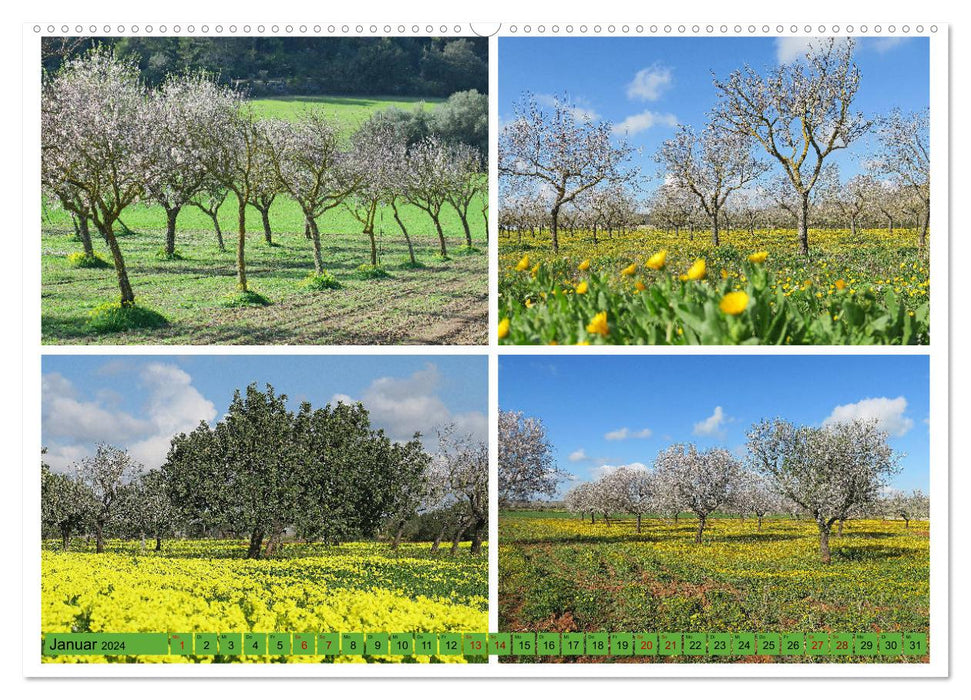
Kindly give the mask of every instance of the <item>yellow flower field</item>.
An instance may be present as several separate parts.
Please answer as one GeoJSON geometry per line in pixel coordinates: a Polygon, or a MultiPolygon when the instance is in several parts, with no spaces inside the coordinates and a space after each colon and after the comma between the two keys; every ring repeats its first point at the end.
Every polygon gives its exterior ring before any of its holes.
{"type": "Polygon", "coordinates": [[[547,233],[500,233],[500,257],[499,316],[502,326],[500,341],[513,344],[571,344],[592,342],[614,344],[925,344],[929,342],[929,263],[926,253],[917,249],[917,232],[911,229],[876,229],[812,231],[810,256],[799,255],[795,230],[725,231],[720,246],[712,246],[704,231],[693,235],[641,229],[603,237],[595,245],[589,232],[561,232],[560,253],[553,255],[547,233]]]}
{"type": "MultiPolygon", "coordinates": [[[[873,520],[847,522],[842,536],[831,537],[832,565],[820,564],[816,529],[813,521],[768,518],[759,532],[755,519],[710,518],[702,546],[693,543],[696,521],[682,516],[681,521],[645,519],[642,534],[636,534],[634,519],[588,522],[561,512],[506,512],[500,516],[499,578],[499,631],[740,632],[929,632],[929,523],[873,520]]],[[[859,660],[863,657],[819,657],[831,661],[859,660]]],[[[750,661],[781,661],[781,657],[751,657],[750,661]]]]}
{"type": "MultiPolygon", "coordinates": [[[[104,555],[46,548],[42,556],[42,632],[488,632],[487,558],[469,556],[467,546],[455,557],[430,554],[428,544],[402,544],[397,555],[385,544],[353,543],[335,547],[289,544],[281,557],[264,560],[240,559],[246,543],[217,541],[166,542],[163,552],[141,551],[136,543],[112,542],[104,555]]],[[[350,662],[394,662],[409,661],[464,662],[463,656],[413,657],[386,656],[358,657],[293,656],[289,657],[116,657],[65,656],[45,657],[45,661],[76,662],[114,661],[215,662],[225,661],[350,662]]]]}

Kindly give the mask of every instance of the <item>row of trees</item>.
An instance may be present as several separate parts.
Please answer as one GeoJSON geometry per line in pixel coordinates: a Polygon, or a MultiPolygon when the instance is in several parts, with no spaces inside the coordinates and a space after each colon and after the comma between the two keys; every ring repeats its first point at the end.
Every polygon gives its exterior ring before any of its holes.
{"type": "Polygon", "coordinates": [[[163,536],[244,537],[249,540],[248,559],[273,554],[285,535],[332,544],[384,535],[396,549],[409,522],[433,513],[440,524],[433,546],[436,551],[445,536],[452,538],[454,554],[461,539],[471,537],[473,554],[479,554],[488,526],[488,465],[486,445],[445,425],[439,433],[439,453],[430,456],[417,434],[408,442],[395,442],[372,426],[364,405],[339,403],[316,409],[305,401],[296,412],[288,409],[286,395],[277,395],[269,384],[262,392],[253,384],[243,392],[237,391],[223,419],[213,426],[203,422],[192,432],[174,437],[165,463],[158,469],[144,470],[124,449],[100,444],[94,455],[81,460],[65,473],[55,472],[42,463],[42,520],[44,537],[58,537],[66,550],[73,535],[94,534],[97,552],[103,552],[107,536],[153,538],[161,550],[163,536]]]}
{"type": "Polygon", "coordinates": [[[635,150],[605,122],[595,123],[583,116],[564,97],[546,110],[529,94],[515,107],[515,118],[500,134],[500,227],[515,230],[549,228],[554,251],[558,250],[560,226],[611,231],[647,221],[660,228],[708,226],[713,245],[718,245],[725,220],[744,221],[744,229],[774,224],[797,228],[801,253],[809,253],[809,227],[836,221],[855,230],[860,223],[879,221],[892,228],[896,220],[916,221],[921,249],[926,245],[930,206],[929,112],[906,114],[898,110],[873,120],[852,109],[862,76],[853,56],[854,40],[829,38],[815,41],[805,58],[762,73],[748,65],[713,83],[719,97],[708,122],[699,131],[689,125],[678,125],[675,136],[662,144],[653,158],[661,167],[661,184],[646,203],[639,200],[643,177],[632,161],[635,150]],[[841,183],[832,155],[874,132],[880,149],[866,160],[865,173],[841,183]]]}
{"type": "Polygon", "coordinates": [[[136,202],[152,202],[165,209],[167,220],[164,255],[175,257],[178,215],[187,206],[196,206],[211,216],[219,247],[225,248],[218,218],[220,208],[232,193],[237,209],[236,266],[238,291],[248,292],[245,249],[248,207],[260,212],[267,243],[273,243],[268,211],[280,194],[296,202],[304,214],[306,236],[311,244],[316,275],[323,273],[319,219],[334,207],[346,207],[358,220],[371,245],[370,264],[378,264],[374,222],[380,208],[390,207],[415,262],[414,247],[398,208],[407,203],[426,211],[436,229],[441,256],[448,256],[441,216],[445,207],[454,207],[462,223],[467,246],[472,246],[470,218],[488,215],[482,202],[486,186],[480,150],[487,109],[485,96],[477,93],[458,94],[434,116],[421,122],[425,131],[415,131],[416,117],[397,111],[373,116],[348,140],[322,110],[308,109],[292,121],[259,118],[240,92],[218,83],[211,74],[195,73],[172,76],[156,89],[146,88],[134,63],[117,58],[108,48],[99,47],[67,63],[45,80],[42,103],[42,183],[45,192],[73,215],[86,255],[94,256],[89,223],[102,235],[111,253],[123,305],[133,304],[135,297],[115,230],[125,209],[136,202]]]}
{"type": "Polygon", "coordinates": [[[42,39],[42,61],[45,70],[54,73],[66,62],[101,44],[110,46],[123,58],[136,62],[148,84],[154,86],[162,84],[170,74],[203,70],[220,76],[221,81],[233,87],[244,87],[251,94],[349,95],[444,96],[463,90],[488,91],[488,40],[480,37],[328,37],[258,36],[236,37],[130,37],[46,37],[42,39]]]}
{"type": "MultiPolygon", "coordinates": [[[[906,520],[924,516],[929,505],[920,492],[909,496],[887,491],[888,479],[899,471],[900,455],[889,446],[887,434],[879,430],[874,422],[859,420],[822,427],[795,425],[779,418],[754,424],[748,433],[747,458],[740,459],[721,447],[702,451],[693,445],[676,444],[658,453],[652,469],[616,469],[594,482],[579,483],[566,494],[565,503],[570,510],[595,518],[598,512],[608,524],[611,513],[626,513],[638,517],[638,533],[644,515],[661,513],[677,519],[680,512],[691,511],[699,520],[695,541],[701,543],[707,519],[715,512],[753,513],[760,529],[764,515],[781,513],[812,518],[818,528],[820,556],[824,563],[830,563],[829,539],[835,524],[840,532],[846,519],[891,509],[906,520]]],[[[499,504],[506,507],[553,495],[566,474],[556,469],[543,422],[516,412],[501,412],[499,423],[499,504]]]]}

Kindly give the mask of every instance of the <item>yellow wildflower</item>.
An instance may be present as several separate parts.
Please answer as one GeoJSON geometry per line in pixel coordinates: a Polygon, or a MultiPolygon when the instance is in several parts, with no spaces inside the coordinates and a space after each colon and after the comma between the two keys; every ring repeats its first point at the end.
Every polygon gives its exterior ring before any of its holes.
{"type": "Polygon", "coordinates": [[[591,264],[589,259],[585,259],[585,260],[581,262],[578,266],[578,270],[583,271],[585,271],[589,269],[590,265],[591,264]]]}
{"type": "Polygon", "coordinates": [[[523,256],[517,264],[515,268],[518,271],[523,271],[529,268],[530,264],[528,254],[523,256]]]}
{"type": "Polygon", "coordinates": [[[510,318],[504,318],[499,322],[498,327],[498,335],[499,339],[503,339],[507,337],[509,333],[510,323],[510,318]]]}
{"type": "Polygon", "coordinates": [[[634,274],[636,270],[636,263],[632,263],[632,264],[622,270],[621,273],[624,276],[630,276],[634,274]]]}
{"type": "Polygon", "coordinates": [[[745,291],[734,291],[726,294],[722,299],[719,305],[720,310],[725,313],[731,315],[737,315],[741,313],[747,308],[749,301],[749,297],[745,291]]]}
{"type": "Polygon", "coordinates": [[[642,291],[646,289],[646,285],[640,280],[639,280],[635,282],[635,288],[637,292],[638,292],[642,291]]]}
{"type": "Polygon", "coordinates": [[[704,279],[706,275],[706,265],[705,260],[698,258],[695,262],[688,270],[685,276],[687,280],[695,281],[704,279]]]}
{"type": "Polygon", "coordinates": [[[748,256],[748,261],[755,263],[763,263],[767,259],[768,255],[768,251],[760,251],[748,256]]]}
{"type": "Polygon", "coordinates": [[[599,334],[605,336],[609,333],[609,327],[607,321],[607,311],[602,311],[595,315],[586,328],[587,332],[593,334],[599,334]]]}
{"type": "Polygon", "coordinates": [[[845,289],[846,285],[845,281],[842,279],[838,279],[835,283],[835,285],[836,289],[841,291],[845,289]]]}
{"type": "Polygon", "coordinates": [[[579,283],[576,287],[576,294],[583,294],[587,293],[588,289],[588,284],[586,280],[579,283]]]}
{"type": "Polygon", "coordinates": [[[659,270],[663,268],[665,264],[667,252],[666,250],[662,250],[649,257],[645,264],[646,267],[655,270],[659,270]]]}

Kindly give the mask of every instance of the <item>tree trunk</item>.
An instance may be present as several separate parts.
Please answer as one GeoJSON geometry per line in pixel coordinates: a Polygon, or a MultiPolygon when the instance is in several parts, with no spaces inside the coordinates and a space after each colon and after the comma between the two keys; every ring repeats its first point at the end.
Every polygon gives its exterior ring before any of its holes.
{"type": "Polygon", "coordinates": [[[125,307],[133,304],[135,299],[133,291],[128,278],[127,271],[123,257],[110,223],[108,223],[99,228],[108,246],[111,253],[118,281],[120,291],[121,303],[125,307]]]}
{"type": "Polygon", "coordinates": [[[930,214],[930,200],[925,198],[925,214],[923,218],[920,230],[919,248],[922,252],[925,249],[929,226],[930,214]]]}
{"type": "Polygon", "coordinates": [[[590,515],[591,517],[591,524],[595,524],[595,513],[591,511],[590,515]]]}
{"type": "Polygon", "coordinates": [[[444,523],[437,533],[431,548],[431,552],[437,552],[443,539],[448,526],[448,521],[445,521],[444,523]]]}
{"type": "Polygon", "coordinates": [[[840,518],[838,522],[837,535],[837,537],[841,537],[843,534],[843,530],[845,519],[840,518]]]}
{"type": "Polygon", "coordinates": [[[84,254],[89,257],[93,258],[95,254],[90,234],[89,222],[87,216],[78,216],[76,219],[76,230],[82,243],[84,254]]]}
{"type": "Polygon", "coordinates": [[[450,555],[454,557],[458,552],[460,541],[466,530],[469,525],[464,521],[462,521],[454,534],[451,545],[450,555]]]}
{"type": "Polygon", "coordinates": [[[400,544],[405,526],[405,522],[403,521],[399,523],[399,524],[395,532],[395,535],[391,544],[391,550],[397,550],[400,544]]]}
{"type": "Polygon", "coordinates": [[[827,564],[831,563],[831,554],[829,546],[829,540],[830,532],[829,527],[820,525],[819,528],[819,549],[822,563],[827,564]]]}
{"type": "Polygon", "coordinates": [[[468,249],[473,247],[470,227],[468,222],[467,213],[460,210],[458,210],[459,212],[461,222],[463,226],[466,242],[468,249]]]}
{"type": "Polygon", "coordinates": [[[554,253],[558,252],[559,243],[558,238],[558,218],[560,205],[556,203],[551,210],[551,225],[552,247],[554,253]]]}
{"type": "Polygon", "coordinates": [[[486,522],[484,519],[480,518],[475,523],[472,536],[470,552],[471,555],[477,555],[481,554],[486,522]]]}
{"type": "Polygon", "coordinates": [[[482,212],[485,227],[484,230],[484,234],[487,241],[490,239],[488,233],[489,229],[488,224],[488,208],[484,208],[482,212]]]}
{"type": "Polygon", "coordinates": [[[718,216],[717,211],[712,218],[711,230],[712,236],[712,245],[717,247],[720,243],[719,230],[718,216]]]}
{"type": "Polygon", "coordinates": [[[641,514],[637,514],[637,522],[636,531],[639,535],[641,533],[642,521],[642,516],[641,514]]]}
{"type": "Polygon", "coordinates": [[[396,204],[393,200],[391,203],[393,215],[401,230],[405,238],[408,248],[410,261],[413,265],[417,264],[412,242],[405,226],[399,215],[399,214],[396,204]]]}
{"type": "Polygon", "coordinates": [[[323,273],[322,255],[321,249],[319,229],[315,219],[308,216],[307,223],[310,230],[310,239],[312,243],[315,270],[315,274],[320,275],[323,273]]]}
{"type": "Polygon", "coordinates": [[[264,532],[261,530],[254,530],[251,535],[250,542],[246,558],[249,559],[260,559],[264,532]]]}
{"type": "Polygon", "coordinates": [[[162,536],[157,534],[156,536],[155,551],[162,551],[162,536]]]}
{"type": "Polygon", "coordinates": [[[68,551],[70,544],[70,534],[68,531],[62,530],[61,536],[62,546],[62,551],[68,551]]]}
{"type": "Polygon", "coordinates": [[[764,516],[760,515],[758,517],[758,521],[757,530],[760,531],[762,530],[763,521],[763,517],[764,516]]]}
{"type": "Polygon", "coordinates": [[[166,229],[165,252],[167,256],[172,257],[175,253],[175,247],[176,225],[178,215],[182,207],[165,207],[166,215],[166,229]]]}
{"type": "Polygon", "coordinates": [[[707,516],[699,516],[698,521],[698,527],[695,538],[695,544],[702,544],[702,536],[703,532],[706,522],[707,516]]]}
{"type": "Polygon", "coordinates": [[[273,245],[271,227],[269,217],[269,205],[265,208],[260,208],[261,215],[264,232],[264,239],[267,245],[273,245]]]}
{"type": "Polygon", "coordinates": [[[145,534],[144,532],[140,532],[140,550],[144,551],[146,548],[146,541],[145,534]]]}
{"type": "Polygon", "coordinates": [[[237,287],[239,291],[244,292],[248,291],[245,264],[245,247],[246,225],[246,203],[244,199],[240,197],[238,209],[238,228],[237,253],[237,287]]]}
{"type": "Polygon", "coordinates": [[[598,229],[596,224],[594,224],[593,229],[593,241],[594,245],[598,245],[598,236],[597,238],[598,229]]]}
{"type": "Polygon", "coordinates": [[[801,202],[798,221],[798,231],[800,248],[800,252],[804,255],[809,255],[809,249],[808,227],[809,223],[809,198],[808,193],[801,194],[801,202]]]}
{"type": "Polygon", "coordinates": [[[216,234],[218,246],[221,251],[225,251],[225,245],[221,228],[219,222],[217,212],[208,212],[213,221],[214,229],[216,234]]]}
{"type": "Polygon", "coordinates": [[[104,547],[103,524],[99,522],[95,525],[96,543],[96,553],[104,553],[104,547]]]}
{"type": "Polygon", "coordinates": [[[442,227],[438,216],[432,216],[436,229],[440,244],[440,254],[443,258],[447,257],[446,241],[442,227]]]}
{"type": "Polygon", "coordinates": [[[850,220],[850,224],[851,236],[855,237],[855,236],[857,232],[856,219],[855,217],[851,217],[850,220]]]}
{"type": "Polygon", "coordinates": [[[368,227],[365,231],[369,238],[370,246],[370,257],[371,265],[377,267],[377,256],[376,239],[372,225],[368,227]]]}
{"type": "Polygon", "coordinates": [[[908,517],[904,517],[905,521],[905,528],[908,529],[909,529],[909,519],[908,517]]]}
{"type": "Polygon", "coordinates": [[[676,512],[674,515],[674,523],[677,524],[678,524],[679,520],[679,512],[676,512]]]}

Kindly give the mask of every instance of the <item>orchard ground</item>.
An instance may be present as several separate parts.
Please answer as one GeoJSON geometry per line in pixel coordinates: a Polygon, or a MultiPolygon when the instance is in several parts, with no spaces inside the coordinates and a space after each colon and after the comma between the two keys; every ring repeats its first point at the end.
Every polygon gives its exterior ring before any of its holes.
{"type": "MultiPolygon", "coordinates": [[[[760,532],[755,518],[715,517],[709,519],[702,546],[692,542],[697,526],[694,516],[682,515],[677,523],[670,519],[645,518],[640,535],[631,516],[612,518],[609,527],[599,515],[594,524],[562,511],[506,511],[499,515],[499,629],[504,632],[614,631],[619,632],[929,632],[929,523],[912,520],[908,529],[902,521],[847,520],[843,534],[831,537],[832,564],[819,563],[817,527],[810,519],[766,518],[760,532]]],[[[727,659],[752,662],[781,662],[787,657],[756,656],[727,659]]],[[[833,662],[875,660],[869,657],[811,657],[833,662]]],[[[605,657],[580,657],[582,661],[604,661],[605,657]]],[[[568,656],[540,660],[562,662],[568,656]]],[[[804,656],[789,660],[805,662],[804,656]]]]}
{"type": "MultiPolygon", "coordinates": [[[[311,243],[304,236],[304,220],[297,204],[280,194],[270,210],[273,246],[265,244],[260,213],[253,207],[247,208],[247,272],[250,290],[270,300],[269,306],[234,308],[225,304],[236,290],[235,243],[237,226],[235,201],[231,193],[219,211],[227,251],[219,251],[211,219],[196,207],[186,206],[179,215],[176,239],[177,260],[160,258],[165,236],[165,214],[161,207],[136,204],[126,209],[121,218],[130,234],[115,226],[138,304],[163,315],[168,323],[161,327],[114,333],[95,333],[88,325],[90,311],[102,304],[117,301],[117,282],[112,268],[72,268],[66,256],[82,251],[67,214],[59,208],[44,206],[42,220],[42,339],[43,343],[170,344],[477,344],[486,343],[488,310],[486,223],[476,202],[468,213],[474,249],[468,250],[460,218],[448,204],[443,209],[442,222],[448,245],[449,259],[438,256],[438,240],[431,217],[415,206],[398,206],[414,244],[419,266],[409,264],[407,245],[390,209],[377,212],[375,232],[378,241],[379,265],[388,276],[374,277],[357,269],[370,261],[370,244],[360,222],[344,207],[334,208],[319,219],[325,269],[335,277],[341,288],[310,291],[299,284],[314,270],[311,243]]],[[[312,105],[323,108],[343,125],[348,136],[373,112],[393,106],[410,111],[423,101],[397,98],[287,97],[254,101],[254,109],[263,116],[286,117],[312,105]]],[[[103,240],[92,230],[96,252],[106,260],[111,260],[103,240]]],[[[424,107],[431,110],[441,100],[428,100],[424,107]]]]}

